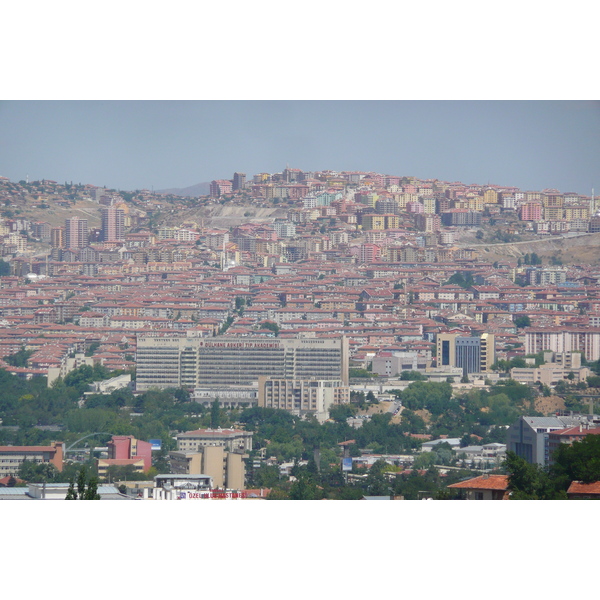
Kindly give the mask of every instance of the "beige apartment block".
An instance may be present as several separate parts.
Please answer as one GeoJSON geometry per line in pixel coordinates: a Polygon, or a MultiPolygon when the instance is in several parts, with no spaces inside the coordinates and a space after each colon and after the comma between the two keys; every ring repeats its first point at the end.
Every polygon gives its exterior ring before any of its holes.
{"type": "Polygon", "coordinates": [[[201,448],[199,452],[172,451],[169,455],[172,474],[198,475],[203,474],[211,477],[214,487],[241,490],[245,488],[245,468],[243,459],[248,456],[235,452],[227,452],[223,446],[209,446],[201,448]]]}
{"type": "Polygon", "coordinates": [[[312,379],[301,380],[259,377],[259,387],[258,407],[274,408],[285,410],[299,416],[306,414],[313,414],[319,418],[326,419],[331,406],[350,402],[350,388],[340,380],[336,381],[312,379]]]}
{"type": "Polygon", "coordinates": [[[592,372],[586,367],[567,369],[552,363],[543,365],[538,368],[515,368],[511,369],[511,378],[520,383],[533,385],[539,383],[550,386],[555,384],[562,380],[567,380],[570,373],[573,373],[573,383],[577,383],[586,379],[592,372]]]}

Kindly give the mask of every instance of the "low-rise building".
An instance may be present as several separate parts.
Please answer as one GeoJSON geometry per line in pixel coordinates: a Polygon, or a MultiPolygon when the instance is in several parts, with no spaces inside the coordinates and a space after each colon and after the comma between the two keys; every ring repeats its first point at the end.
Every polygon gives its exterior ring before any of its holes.
{"type": "Polygon", "coordinates": [[[52,464],[61,472],[63,468],[63,459],[65,451],[65,444],[62,442],[53,442],[47,446],[0,446],[0,477],[17,474],[23,462],[28,461],[37,464],[48,463],[52,464]]]}
{"type": "Polygon", "coordinates": [[[574,383],[584,381],[590,376],[591,372],[588,367],[572,368],[564,368],[553,363],[541,365],[539,368],[515,368],[511,369],[511,379],[520,383],[533,385],[539,383],[550,386],[554,385],[560,381],[569,379],[571,373],[572,374],[574,383]]]}
{"type": "Polygon", "coordinates": [[[191,400],[203,405],[207,406],[218,400],[221,406],[225,408],[250,408],[256,406],[258,401],[258,386],[209,386],[194,389],[190,396],[191,400]]]}
{"type": "Polygon", "coordinates": [[[583,483],[579,481],[572,481],[567,491],[567,495],[569,499],[600,499],[600,481],[588,483],[583,483]]]}
{"type": "MultiPolygon", "coordinates": [[[[155,483],[152,493],[152,498],[156,500],[202,499],[208,497],[213,487],[213,480],[209,475],[201,474],[162,474],[155,477],[155,483]]],[[[148,498],[148,488],[143,489],[144,498],[148,498]]]]}
{"type": "MultiPolygon", "coordinates": [[[[0,500],[65,500],[70,486],[70,483],[60,483],[45,482],[41,483],[31,483],[26,487],[13,487],[0,489],[0,500]]],[[[120,493],[118,489],[115,485],[110,485],[102,484],[98,486],[97,491],[100,496],[100,500],[129,500],[133,498],[120,493]]]]}
{"type": "Polygon", "coordinates": [[[447,489],[460,490],[466,500],[504,500],[509,499],[508,484],[508,475],[489,475],[485,475],[454,484],[449,485],[447,489]]]}

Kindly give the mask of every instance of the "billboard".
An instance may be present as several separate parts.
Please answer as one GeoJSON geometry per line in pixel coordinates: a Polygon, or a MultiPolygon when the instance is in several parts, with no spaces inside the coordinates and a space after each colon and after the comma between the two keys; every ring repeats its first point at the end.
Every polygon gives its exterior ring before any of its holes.
{"type": "Polygon", "coordinates": [[[177,500],[206,499],[221,499],[225,500],[234,499],[243,499],[247,497],[246,491],[204,490],[206,491],[179,491],[177,495],[177,500]]]}
{"type": "Polygon", "coordinates": [[[151,450],[153,451],[157,450],[161,450],[162,446],[162,444],[161,439],[150,439],[149,442],[151,445],[151,450]]]}
{"type": "Polygon", "coordinates": [[[342,459],[342,471],[346,472],[348,471],[352,471],[352,459],[351,457],[347,457],[342,459]]]}

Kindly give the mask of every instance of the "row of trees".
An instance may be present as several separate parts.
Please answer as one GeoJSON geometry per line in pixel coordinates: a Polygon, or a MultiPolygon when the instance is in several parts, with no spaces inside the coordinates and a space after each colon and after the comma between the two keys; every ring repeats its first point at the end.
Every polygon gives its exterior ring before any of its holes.
{"type": "MultiPolygon", "coordinates": [[[[211,426],[211,411],[190,400],[188,393],[183,389],[153,390],[136,396],[127,388],[116,390],[109,394],[94,394],[86,396],[84,404],[80,407],[80,402],[91,381],[109,378],[119,373],[109,371],[100,365],[92,367],[86,365],[69,373],[64,379],[58,379],[51,387],[47,387],[45,378],[20,379],[0,368],[0,382],[3,392],[0,396],[0,417],[6,427],[0,430],[0,444],[39,445],[57,439],[57,431],[40,429],[46,425],[60,428],[60,439],[68,444],[88,433],[103,431],[116,435],[133,435],[139,439],[161,438],[167,451],[173,448],[175,444],[170,431],[182,431],[211,426]]],[[[220,410],[218,420],[219,424],[224,427],[230,426],[236,414],[220,410]]],[[[94,438],[99,443],[104,445],[111,435],[94,438]]]]}

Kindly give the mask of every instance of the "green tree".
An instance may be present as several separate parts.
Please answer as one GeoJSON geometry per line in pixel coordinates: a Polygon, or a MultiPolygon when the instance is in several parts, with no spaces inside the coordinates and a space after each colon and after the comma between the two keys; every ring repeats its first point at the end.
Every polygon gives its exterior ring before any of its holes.
{"type": "Polygon", "coordinates": [[[523,315],[518,317],[514,320],[515,325],[518,329],[531,326],[531,320],[529,316],[527,315],[523,315]]]}
{"type": "Polygon", "coordinates": [[[357,411],[357,407],[351,404],[341,404],[337,405],[332,405],[329,411],[330,418],[337,422],[341,423],[347,421],[345,420],[355,415],[357,411]]]}
{"type": "Polygon", "coordinates": [[[427,377],[423,374],[418,371],[403,371],[400,376],[400,380],[417,381],[426,381],[427,377]]]}
{"type": "Polygon", "coordinates": [[[268,321],[263,321],[260,325],[261,329],[266,329],[272,331],[277,337],[279,334],[280,329],[276,322],[268,321]]]}
{"type": "Polygon", "coordinates": [[[349,367],[349,378],[370,378],[378,376],[371,372],[366,369],[349,367]]]}
{"type": "Polygon", "coordinates": [[[88,357],[92,357],[96,349],[97,350],[100,346],[100,342],[95,341],[97,342],[92,342],[88,348],[85,352],[85,356],[88,357]]]}
{"type": "Polygon", "coordinates": [[[221,422],[221,414],[220,403],[217,397],[211,405],[211,411],[210,415],[211,421],[211,428],[216,429],[220,426],[221,422]]]}
{"type": "Polygon", "coordinates": [[[297,480],[293,482],[289,492],[289,498],[293,500],[317,500],[323,498],[322,490],[318,487],[316,482],[312,478],[309,473],[303,472],[298,474],[297,480]]]}
{"type": "Polygon", "coordinates": [[[106,480],[113,482],[116,481],[142,481],[147,480],[150,478],[147,472],[138,472],[133,465],[112,465],[107,468],[106,475],[106,480]]]}
{"type": "Polygon", "coordinates": [[[275,465],[262,465],[252,473],[253,485],[269,488],[273,488],[279,484],[279,468],[275,465]]]}
{"type": "Polygon", "coordinates": [[[241,317],[243,315],[244,309],[246,305],[246,301],[244,297],[238,295],[235,299],[235,309],[241,317]]]}
{"type": "Polygon", "coordinates": [[[97,490],[98,486],[97,478],[94,476],[88,478],[87,472],[85,467],[82,467],[77,478],[77,487],[75,490],[75,483],[74,479],[71,480],[65,500],[100,500],[101,498],[97,490]]]}
{"type": "Polygon", "coordinates": [[[390,485],[384,473],[387,471],[388,464],[382,459],[378,459],[370,468],[366,480],[367,494],[374,496],[379,496],[390,495],[390,485]]]}
{"type": "Polygon", "coordinates": [[[600,387],[600,377],[598,376],[589,376],[586,381],[589,387],[593,387],[596,388],[600,387]]]}
{"type": "Polygon", "coordinates": [[[518,456],[513,452],[507,452],[504,465],[508,474],[508,488],[511,493],[510,498],[514,500],[561,499],[566,499],[566,495],[557,483],[556,479],[551,477],[546,469],[537,464],[530,464],[522,458],[518,456]]]}
{"type": "Polygon", "coordinates": [[[26,350],[23,345],[19,351],[11,355],[7,356],[3,359],[9,364],[16,367],[27,367],[28,361],[34,351],[32,350],[26,350]]]}
{"type": "Polygon", "coordinates": [[[2,259],[0,259],[0,277],[5,276],[10,276],[11,272],[11,270],[10,263],[6,262],[2,259]]]}
{"type": "Polygon", "coordinates": [[[553,455],[553,459],[554,463],[551,469],[552,475],[562,482],[563,488],[566,482],[575,481],[580,481],[584,483],[591,483],[596,481],[600,481],[600,435],[587,434],[581,441],[576,441],[571,445],[563,444],[559,445],[553,455]]]}
{"type": "Polygon", "coordinates": [[[22,479],[28,482],[43,482],[54,481],[58,478],[59,472],[53,464],[49,463],[45,463],[37,464],[32,461],[24,460],[21,464],[18,471],[17,476],[22,479]]]}
{"type": "Polygon", "coordinates": [[[467,289],[475,284],[475,282],[470,272],[465,272],[457,271],[450,277],[446,284],[456,285],[465,289],[467,289]]]}
{"type": "Polygon", "coordinates": [[[431,451],[424,451],[419,454],[414,460],[413,464],[413,468],[419,470],[423,469],[427,469],[435,464],[436,458],[435,452],[431,451]]]}

